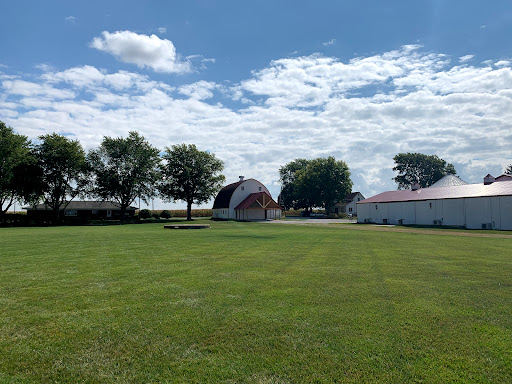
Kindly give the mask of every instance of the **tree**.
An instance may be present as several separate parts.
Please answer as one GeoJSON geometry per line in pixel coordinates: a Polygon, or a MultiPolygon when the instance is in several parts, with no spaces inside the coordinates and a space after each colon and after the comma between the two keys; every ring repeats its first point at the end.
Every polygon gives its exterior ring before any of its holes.
{"type": "Polygon", "coordinates": [[[406,189],[410,188],[412,184],[418,182],[422,188],[428,187],[433,184],[444,176],[450,173],[455,175],[456,173],[453,164],[449,163],[435,155],[426,155],[419,153],[400,153],[393,158],[396,164],[393,170],[398,172],[398,176],[392,179],[398,184],[398,189],[406,189]]]}
{"type": "Polygon", "coordinates": [[[297,159],[281,168],[280,172],[283,189],[281,194],[284,205],[289,207],[288,203],[295,208],[301,208],[310,209],[315,206],[320,207],[324,207],[328,212],[334,204],[343,199],[347,194],[351,192],[352,186],[349,169],[345,162],[341,161],[336,161],[334,157],[320,158],[311,160],[297,159]]]}
{"type": "Polygon", "coordinates": [[[508,165],[504,172],[504,173],[508,175],[512,175],[512,164],[511,164],[509,165],[508,165]]]}
{"type": "Polygon", "coordinates": [[[199,204],[208,202],[221,188],[225,178],[221,173],[223,169],[223,162],[215,157],[215,155],[204,151],[199,151],[195,145],[191,145],[181,144],[166,148],[166,152],[163,156],[164,161],[161,167],[162,177],[162,181],[159,187],[160,194],[164,200],[172,202],[172,201],[181,200],[187,202],[187,220],[191,221],[191,208],[192,204],[199,204]]]}
{"type": "Polygon", "coordinates": [[[85,153],[78,140],[71,140],[64,136],[54,133],[45,135],[39,137],[40,142],[35,149],[35,154],[40,174],[38,178],[41,190],[40,197],[45,205],[49,206],[53,212],[53,220],[55,224],[60,221],[60,210],[66,207],[71,200],[82,192],[87,179],[87,167],[85,153]]]}
{"type": "Polygon", "coordinates": [[[15,201],[24,201],[28,200],[29,190],[31,183],[25,182],[27,180],[26,176],[28,168],[35,164],[35,158],[32,152],[31,143],[26,136],[16,134],[11,127],[7,127],[4,122],[0,121],[0,213],[2,217],[12,205],[15,201]]]}
{"type": "Polygon", "coordinates": [[[160,161],[159,150],[154,147],[136,132],[131,131],[127,138],[117,138],[105,137],[97,150],[90,151],[88,155],[88,161],[93,177],[93,185],[90,191],[90,195],[106,200],[112,200],[118,202],[121,207],[121,221],[124,221],[126,210],[138,196],[148,205],[150,199],[156,196],[156,185],[160,177],[158,170],[158,165],[160,161]]]}
{"type": "Polygon", "coordinates": [[[279,169],[280,180],[282,187],[279,199],[279,204],[287,209],[292,208],[296,209],[303,208],[309,209],[308,208],[312,207],[311,203],[299,192],[297,183],[296,182],[298,171],[305,169],[310,161],[306,159],[296,159],[283,166],[279,169]]]}

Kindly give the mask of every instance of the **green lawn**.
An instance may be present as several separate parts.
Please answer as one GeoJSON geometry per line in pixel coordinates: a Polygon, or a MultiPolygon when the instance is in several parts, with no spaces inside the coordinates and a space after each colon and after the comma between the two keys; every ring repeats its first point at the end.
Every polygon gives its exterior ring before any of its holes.
{"type": "Polygon", "coordinates": [[[96,227],[0,228],[0,383],[86,382],[97,383],[124,382],[142,383],[157,382],[298,383],[302,382],[449,383],[512,383],[512,238],[480,238],[346,229],[341,226],[310,226],[206,221],[213,226],[208,230],[163,230],[163,224],[152,224],[96,227]]]}

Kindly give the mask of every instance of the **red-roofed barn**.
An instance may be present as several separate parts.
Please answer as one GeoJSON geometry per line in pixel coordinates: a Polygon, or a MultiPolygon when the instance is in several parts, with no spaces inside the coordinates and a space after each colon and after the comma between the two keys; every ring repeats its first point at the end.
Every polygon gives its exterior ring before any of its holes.
{"type": "Polygon", "coordinates": [[[219,192],[215,200],[213,208],[213,218],[222,219],[247,220],[281,219],[282,208],[273,200],[269,191],[263,184],[254,179],[245,180],[240,175],[240,181],[228,185],[219,192]]]}

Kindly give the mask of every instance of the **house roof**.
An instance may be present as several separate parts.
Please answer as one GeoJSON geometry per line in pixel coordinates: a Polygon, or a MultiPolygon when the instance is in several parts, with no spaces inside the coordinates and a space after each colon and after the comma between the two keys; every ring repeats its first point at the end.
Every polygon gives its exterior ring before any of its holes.
{"type": "Polygon", "coordinates": [[[512,175],[508,174],[503,174],[495,178],[495,182],[510,181],[512,180],[512,175]]]}
{"type": "Polygon", "coordinates": [[[501,182],[495,182],[491,184],[485,185],[481,183],[432,188],[421,188],[417,190],[400,190],[384,192],[356,203],[358,204],[414,201],[448,199],[500,196],[508,196],[512,195],[512,181],[503,181],[501,182]]]}
{"type": "Polygon", "coordinates": [[[258,193],[253,193],[246,197],[234,210],[251,209],[282,209],[272,198],[270,195],[265,192],[256,192],[258,193]]]}
{"type": "Polygon", "coordinates": [[[445,187],[450,186],[465,185],[469,184],[458,177],[452,174],[448,174],[444,176],[439,180],[431,185],[429,188],[445,187]]]}
{"type": "Polygon", "coordinates": [[[242,184],[245,180],[237,182],[228,185],[221,189],[216,197],[214,202],[213,209],[216,209],[229,208],[229,204],[232,196],[237,187],[242,184]]]}
{"type": "MultiPolygon", "coordinates": [[[[107,201],[72,201],[66,206],[61,204],[60,210],[64,209],[87,210],[120,210],[121,206],[119,203],[107,201]]],[[[39,204],[35,206],[35,210],[50,210],[51,208],[44,204],[39,204]]],[[[29,210],[34,210],[34,206],[27,206],[22,209],[29,210]]],[[[139,208],[130,206],[126,208],[129,211],[138,209],[139,208]]]]}

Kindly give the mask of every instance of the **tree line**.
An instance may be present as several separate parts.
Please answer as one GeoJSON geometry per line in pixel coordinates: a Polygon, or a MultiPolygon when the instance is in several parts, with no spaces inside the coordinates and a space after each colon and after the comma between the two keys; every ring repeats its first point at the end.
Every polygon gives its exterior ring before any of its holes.
{"type": "Polygon", "coordinates": [[[198,150],[195,145],[180,144],[165,148],[163,154],[138,133],[133,131],[125,138],[104,137],[99,147],[86,153],[78,140],[72,140],[65,136],[54,133],[40,136],[37,144],[33,143],[25,136],[15,133],[13,129],[0,121],[0,212],[3,216],[16,201],[33,206],[42,203],[52,211],[52,220],[56,223],[61,220],[61,212],[75,197],[107,200],[119,203],[121,210],[121,221],[125,218],[126,210],[138,197],[147,204],[150,199],[158,196],[168,203],[180,200],[187,202],[187,220],[191,220],[191,205],[208,202],[223,185],[225,178],[221,173],[225,164],[213,154],[198,150]]]}
{"type": "MultiPolygon", "coordinates": [[[[60,220],[59,212],[75,197],[86,197],[117,202],[121,208],[121,221],[125,216],[127,207],[140,197],[147,205],[150,199],[159,196],[166,202],[183,201],[187,202],[187,219],[191,221],[191,206],[208,202],[221,188],[225,178],[221,173],[224,167],[223,162],[210,153],[198,150],[195,145],[180,144],[165,148],[163,154],[137,132],[130,132],[126,138],[113,138],[105,136],[99,147],[86,153],[78,141],[56,133],[39,136],[39,143],[35,144],[0,121],[0,202],[3,216],[16,200],[34,206],[41,202],[52,210],[54,222],[60,220]]],[[[306,159],[296,159],[279,168],[280,181],[282,188],[278,200],[283,208],[303,209],[311,211],[313,207],[323,207],[328,212],[351,191],[353,186],[347,164],[331,156],[326,158],[306,159]]],[[[399,189],[407,189],[417,182],[423,188],[430,186],[447,174],[457,174],[454,166],[437,156],[418,153],[399,153],[393,159],[395,163],[393,170],[399,174],[393,178],[399,189]]],[[[512,164],[504,172],[512,175],[512,164]]]]}

